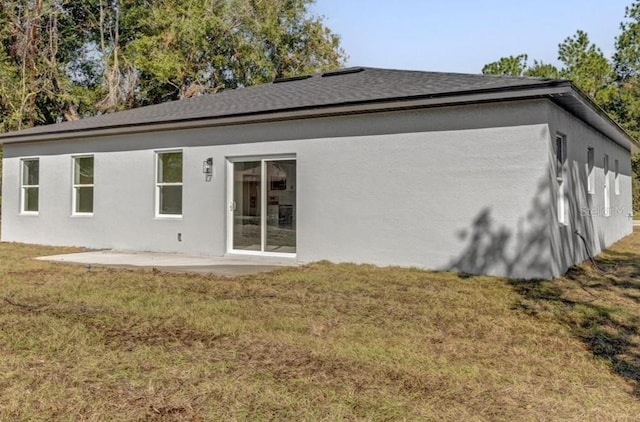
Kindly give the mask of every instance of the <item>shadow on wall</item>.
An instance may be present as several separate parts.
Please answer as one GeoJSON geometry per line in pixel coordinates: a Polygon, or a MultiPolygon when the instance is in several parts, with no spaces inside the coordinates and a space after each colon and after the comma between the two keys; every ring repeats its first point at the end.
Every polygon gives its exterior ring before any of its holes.
{"type": "Polygon", "coordinates": [[[461,254],[450,264],[450,269],[463,273],[495,275],[522,278],[549,278],[552,273],[549,257],[548,227],[549,215],[549,208],[545,194],[547,183],[541,182],[527,214],[518,220],[516,232],[492,218],[491,208],[487,207],[480,211],[475,218],[470,228],[460,231],[459,238],[467,242],[461,254]]]}
{"type": "Polygon", "coordinates": [[[581,267],[572,267],[562,279],[550,281],[530,281],[514,280],[508,281],[521,297],[515,308],[535,317],[546,318],[550,315],[569,329],[573,335],[585,343],[594,356],[606,360],[616,374],[635,383],[634,392],[635,396],[640,397],[640,344],[639,337],[640,317],[636,308],[640,305],[640,254],[628,253],[616,253],[608,251],[605,257],[599,257],[595,262],[607,273],[596,274],[581,267]]]}
{"type": "Polygon", "coordinates": [[[571,266],[588,258],[584,245],[574,232],[578,230],[586,238],[590,253],[595,254],[604,248],[604,238],[601,231],[596,231],[594,217],[584,210],[592,208],[590,195],[586,194],[586,176],[579,165],[574,165],[567,173],[566,187],[567,197],[567,225],[563,225],[558,222],[558,184],[553,170],[549,169],[547,177],[540,181],[527,213],[518,219],[516,231],[512,226],[507,226],[494,218],[490,207],[483,208],[475,217],[470,227],[460,230],[459,238],[467,243],[460,254],[450,262],[448,269],[464,273],[496,275],[513,278],[536,279],[550,279],[563,273],[571,266]]]}

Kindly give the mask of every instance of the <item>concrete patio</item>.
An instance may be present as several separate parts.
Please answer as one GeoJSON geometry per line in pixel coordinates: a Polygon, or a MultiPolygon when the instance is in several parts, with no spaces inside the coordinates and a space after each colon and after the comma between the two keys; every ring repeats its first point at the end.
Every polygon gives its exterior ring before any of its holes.
{"type": "Polygon", "coordinates": [[[218,257],[194,256],[175,254],[112,250],[95,251],[38,257],[37,260],[74,264],[131,268],[155,268],[159,270],[173,272],[183,272],[205,274],[212,274],[224,276],[238,276],[270,271],[280,268],[301,265],[295,261],[281,258],[230,256],[218,257]]]}

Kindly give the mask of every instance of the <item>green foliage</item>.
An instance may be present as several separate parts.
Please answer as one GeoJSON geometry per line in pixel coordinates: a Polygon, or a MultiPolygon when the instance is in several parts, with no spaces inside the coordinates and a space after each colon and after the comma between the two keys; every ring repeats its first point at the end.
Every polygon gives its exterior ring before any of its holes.
{"type": "Polygon", "coordinates": [[[561,72],[554,66],[550,64],[543,63],[542,61],[534,60],[534,64],[526,69],[524,72],[524,76],[544,78],[559,79],[561,76],[561,72]]]}
{"type": "Polygon", "coordinates": [[[27,2],[16,0],[4,0],[0,9],[0,120],[3,130],[14,130],[39,124],[52,123],[60,120],[77,118],[80,105],[90,102],[91,93],[74,85],[70,64],[78,62],[81,58],[83,39],[77,35],[83,32],[83,24],[74,21],[68,11],[72,0],[38,0],[27,2]]]}
{"type": "Polygon", "coordinates": [[[601,104],[611,101],[615,94],[615,87],[611,85],[615,79],[614,69],[610,62],[605,58],[600,49],[590,42],[588,36],[584,31],[578,30],[574,36],[566,38],[558,47],[558,58],[564,66],[560,69],[552,65],[535,60],[532,66],[528,66],[528,54],[521,54],[514,56],[503,57],[496,61],[483,66],[482,73],[487,74],[571,79],[574,83],[588,95],[601,104]]]}
{"type": "MultiPolygon", "coordinates": [[[[558,59],[562,64],[561,69],[535,60],[533,66],[527,66],[527,54],[505,57],[483,66],[482,73],[569,79],[636,139],[640,139],[640,0],[626,8],[625,20],[621,25],[621,33],[616,39],[616,52],[610,61],[595,44],[591,43],[586,32],[579,30],[572,36],[568,37],[558,45],[558,59]]],[[[640,170],[638,155],[633,160],[633,201],[635,211],[640,210],[640,170]]]]}
{"type": "Polygon", "coordinates": [[[502,57],[497,61],[486,64],[482,70],[483,74],[517,76],[522,76],[527,68],[527,62],[528,58],[527,54],[519,54],[521,55],[514,56],[502,57]]]}
{"type": "Polygon", "coordinates": [[[227,0],[223,1],[163,0],[152,2],[144,0],[32,0],[4,0],[0,5],[0,130],[5,131],[123,109],[269,81],[276,77],[324,70],[341,66],[345,60],[338,37],[325,27],[322,18],[312,15],[309,9],[314,0],[227,0]]]}
{"type": "Polygon", "coordinates": [[[565,65],[560,72],[561,77],[573,80],[574,84],[604,108],[616,94],[616,88],[614,84],[615,76],[613,66],[598,47],[591,43],[585,31],[578,30],[574,36],[566,38],[558,47],[558,59],[565,65]]]}
{"type": "Polygon", "coordinates": [[[633,199],[633,208],[637,214],[640,210],[640,153],[636,154],[633,154],[631,159],[632,169],[632,177],[633,199]]]}
{"type": "Polygon", "coordinates": [[[496,61],[487,64],[483,67],[482,72],[484,74],[497,75],[520,76],[547,78],[552,78],[556,79],[561,77],[561,72],[555,66],[535,60],[533,65],[528,66],[528,54],[521,54],[516,56],[503,57],[496,61]]]}
{"type": "Polygon", "coordinates": [[[154,102],[155,98],[182,98],[227,88],[233,88],[267,82],[277,77],[301,74],[334,68],[342,63],[343,53],[339,46],[339,38],[323,26],[321,19],[308,14],[309,0],[275,0],[271,1],[235,0],[223,2],[186,2],[182,0],[163,0],[154,3],[139,14],[137,23],[142,30],[141,34],[124,47],[124,56],[139,70],[143,88],[140,100],[144,103],[154,102]]]}
{"type": "Polygon", "coordinates": [[[617,77],[617,86],[619,90],[619,99],[616,114],[618,121],[637,138],[640,138],[640,2],[634,2],[631,6],[626,8],[625,20],[621,25],[621,33],[616,39],[616,51],[613,57],[613,63],[617,77]]]}
{"type": "Polygon", "coordinates": [[[640,76],[640,2],[636,1],[630,6],[625,9],[625,21],[621,23],[621,33],[616,39],[616,51],[613,58],[616,72],[621,80],[627,80],[631,78],[640,76]]]}

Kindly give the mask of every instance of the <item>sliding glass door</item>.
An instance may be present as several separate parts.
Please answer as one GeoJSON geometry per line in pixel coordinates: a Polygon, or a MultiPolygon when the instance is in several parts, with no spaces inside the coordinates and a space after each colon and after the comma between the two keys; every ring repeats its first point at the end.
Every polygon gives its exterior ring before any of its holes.
{"type": "Polygon", "coordinates": [[[231,187],[230,220],[231,224],[230,235],[230,252],[277,254],[296,254],[296,161],[292,158],[278,158],[276,159],[261,159],[231,162],[231,187]]]}

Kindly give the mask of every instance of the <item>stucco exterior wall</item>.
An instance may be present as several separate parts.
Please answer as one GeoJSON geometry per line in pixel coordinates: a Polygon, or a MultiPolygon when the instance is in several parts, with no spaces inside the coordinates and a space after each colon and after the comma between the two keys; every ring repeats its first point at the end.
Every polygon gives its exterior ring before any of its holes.
{"type": "Polygon", "coordinates": [[[552,198],[549,186],[549,145],[553,130],[548,125],[550,105],[546,100],[529,101],[299,120],[295,121],[104,137],[81,140],[6,145],[4,152],[2,241],[172,252],[223,256],[227,251],[227,159],[237,157],[295,155],[297,162],[297,260],[304,262],[326,259],[333,261],[412,266],[518,277],[551,277],[554,273],[549,227],[552,219],[552,198]],[[183,218],[177,219],[154,218],[155,151],[166,148],[183,150],[183,218]],[[72,155],[93,154],[95,158],[95,185],[94,216],[88,217],[71,216],[71,187],[72,155]],[[38,216],[19,215],[20,158],[40,156],[40,208],[38,216]],[[202,173],[202,161],[213,156],[215,174],[208,182],[202,173]]]}
{"type": "Polygon", "coordinates": [[[551,164],[549,175],[551,189],[553,210],[551,214],[553,222],[550,226],[551,245],[555,263],[554,275],[562,274],[571,266],[588,258],[584,244],[576,234],[576,229],[586,238],[590,254],[594,255],[633,231],[632,210],[631,164],[629,152],[605,136],[561,108],[550,102],[547,104],[550,133],[549,146],[549,159],[551,164]],[[567,162],[565,169],[568,195],[568,224],[561,224],[558,220],[557,203],[556,174],[554,141],[556,132],[566,137],[567,162]],[[594,187],[592,195],[587,188],[587,174],[588,148],[594,148],[594,187]],[[605,153],[609,158],[609,189],[610,207],[609,216],[605,213],[604,190],[605,180],[604,159],[605,153]],[[619,194],[615,193],[615,160],[619,162],[619,194]]]}

